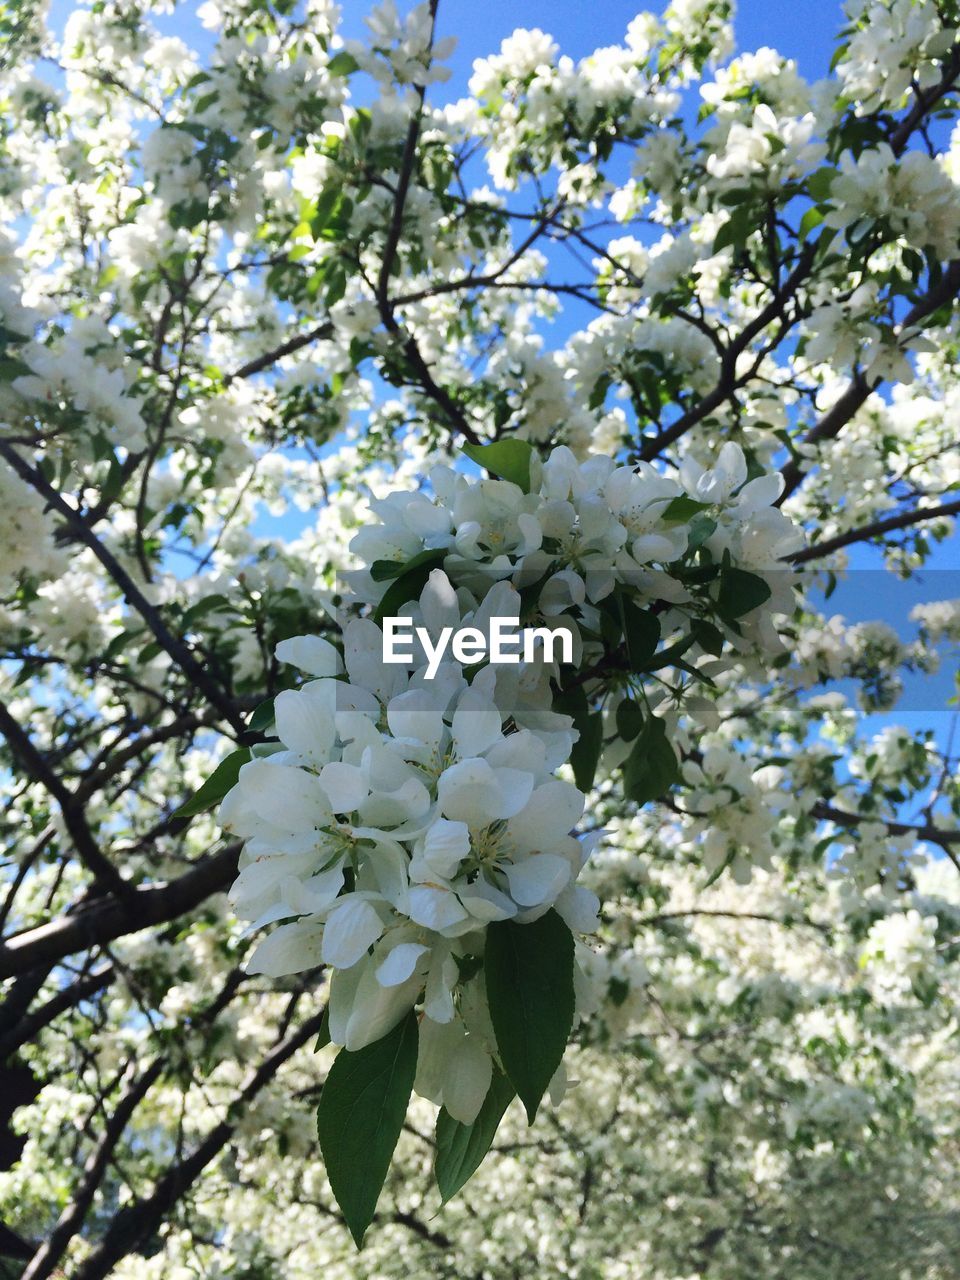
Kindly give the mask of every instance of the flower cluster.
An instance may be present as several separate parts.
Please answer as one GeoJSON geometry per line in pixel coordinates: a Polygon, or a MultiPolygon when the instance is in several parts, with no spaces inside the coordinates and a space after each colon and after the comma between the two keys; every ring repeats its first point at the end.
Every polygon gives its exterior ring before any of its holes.
{"type": "MultiPolygon", "coordinates": [[[[574,935],[595,929],[598,899],[576,881],[597,836],[574,834],[584,808],[584,790],[558,775],[586,734],[591,705],[601,707],[608,692],[624,700],[622,668],[603,669],[620,641],[637,648],[623,609],[637,612],[656,628],[646,657],[651,660],[659,642],[711,602],[732,639],[745,643],[744,617],[781,594],[782,557],[796,545],[792,524],[772,505],[780,490],[775,477],[748,478],[743,451],[728,442],[710,469],[688,457],[676,482],[645,464],[635,469],[599,455],[580,463],[562,446],[541,462],[529,445],[501,442],[478,452],[487,467],[514,477],[475,480],[448,466],[431,472],[432,493],[398,491],[372,503],[380,522],[360,529],[351,546],[365,566],[350,573],[352,615],[342,628],[342,652],[318,635],[282,641],[276,655],[313,678],[274,701],[277,742],[258,748],[221,807],[220,824],[246,842],[232,901],[255,928],[279,924],[256,949],[249,968],[275,977],[326,965],[333,970],[329,1001],[331,1039],[354,1052],[388,1034],[414,1005],[422,1005],[417,1089],[466,1124],[474,1119],[487,1093],[498,1054],[481,975],[487,928],[494,922],[533,923],[552,909],[574,935]],[[543,651],[536,661],[465,668],[450,659],[431,670],[416,640],[408,663],[385,663],[379,619],[399,612],[430,637],[467,624],[486,634],[492,619],[531,616],[573,633],[573,670],[543,651]],[[763,591],[744,608],[725,611],[723,575],[735,562],[763,591]],[[622,634],[610,633],[611,601],[620,609],[622,634]],[[569,699],[579,689],[587,714],[578,716],[569,699]],[[375,616],[355,616],[366,605],[375,616]]],[[[659,725],[661,737],[645,740],[639,763],[658,748],[676,772],[674,752],[646,700],[634,704],[638,726],[618,713],[623,738],[636,738],[640,722],[659,725]]],[[[588,985],[578,967],[581,1005],[588,985]]],[[[641,662],[629,678],[640,683],[641,662]]]]}
{"type": "MultiPolygon", "coordinates": [[[[477,980],[465,980],[491,920],[534,921],[554,906],[570,927],[583,933],[595,927],[597,899],[574,883],[592,842],[571,837],[585,800],[575,786],[552,775],[557,764],[568,756],[574,737],[570,716],[524,714],[519,694],[506,733],[502,682],[489,666],[468,683],[458,663],[443,663],[433,680],[380,662],[380,631],[370,619],[356,619],[344,628],[347,681],[336,649],[320,637],[302,637],[281,643],[277,654],[316,678],[276,698],[276,726],[285,750],[249,762],[221,808],[220,823],[246,840],[242,869],[232,894],[237,910],[261,926],[285,919],[256,949],[250,970],[279,976],[325,964],[336,970],[330,993],[330,1029],[333,1040],[355,1050],[385,1035],[422,995],[426,1022],[421,1041],[429,1060],[431,1034],[440,1056],[423,1067],[434,1078],[441,1060],[451,1065],[426,1093],[466,1123],[474,1119],[490,1082],[492,1059],[477,980]]],[[[426,616],[443,609],[450,582],[436,570],[419,603],[426,616]]]]}

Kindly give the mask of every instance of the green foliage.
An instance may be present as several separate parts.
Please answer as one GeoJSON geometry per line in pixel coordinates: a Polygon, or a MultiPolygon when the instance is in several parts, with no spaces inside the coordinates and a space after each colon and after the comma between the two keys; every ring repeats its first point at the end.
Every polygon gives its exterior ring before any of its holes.
{"type": "Polygon", "coordinates": [[[325,1081],[317,1114],[318,1136],[330,1184],[358,1249],[375,1214],[377,1203],[403,1123],[416,1072],[418,1043],[417,1021],[412,1011],[388,1035],[358,1051],[341,1050],[325,1081]]]}
{"type": "Polygon", "coordinates": [[[236,783],[241,767],[251,759],[249,748],[242,748],[232,752],[221,761],[209,778],[205,781],[192,798],[179,807],[173,816],[180,818],[188,818],[213,809],[236,783]]]}
{"type": "Polygon", "coordinates": [[[461,446],[463,452],[491,474],[518,485],[525,493],[531,490],[531,465],[534,455],[533,449],[529,442],[517,439],[508,438],[483,445],[465,444],[461,446]]]}
{"type": "Polygon", "coordinates": [[[519,924],[511,920],[493,923],[488,929],[484,968],[487,997],[503,1070],[523,1104],[530,1124],[535,1119],[541,1100],[562,1059],[572,1026],[574,1007],[573,970],[574,943],[569,929],[553,909],[531,924],[519,924]]]}
{"type": "Polygon", "coordinates": [[[517,1093],[506,1076],[494,1068],[493,1078],[479,1113],[473,1123],[465,1124],[456,1120],[443,1108],[439,1111],[436,1128],[436,1156],[434,1166],[435,1177],[443,1202],[448,1201],[461,1189],[478,1168],[489,1150],[506,1109],[517,1093]]]}
{"type": "Polygon", "coordinates": [[[627,798],[641,804],[660,798],[680,779],[680,771],[675,752],[667,737],[664,721],[651,715],[645,722],[623,766],[623,779],[624,793],[627,798]]]}

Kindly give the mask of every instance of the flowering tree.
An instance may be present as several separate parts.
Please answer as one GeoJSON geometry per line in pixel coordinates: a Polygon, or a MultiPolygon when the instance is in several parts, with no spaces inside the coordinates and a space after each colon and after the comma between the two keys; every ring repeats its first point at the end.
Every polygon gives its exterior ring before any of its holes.
{"type": "Polygon", "coordinates": [[[960,1238],[955,1002],[960,994],[960,792],[950,745],[930,731],[862,725],[863,713],[894,708],[906,671],[930,671],[960,635],[960,599],[917,607],[913,640],[880,621],[849,626],[823,602],[866,544],[893,581],[921,569],[960,513],[958,314],[960,276],[960,16],[951,0],[851,0],[828,78],[810,86],[771,48],[733,58],[730,0],[681,0],[575,65],[542,31],[518,31],[475,67],[467,99],[443,97],[451,46],[436,4],[374,10],[365,43],[340,38],[336,5],[298,0],[95,0],[56,29],[38,3],[0,4],[2,267],[0,274],[0,783],[3,789],[0,1250],[10,1276],[135,1277],[479,1276],[952,1277],[960,1238]],[[483,638],[498,617],[551,632],[526,662],[460,661],[440,645],[465,626],[483,638]],[[402,661],[384,662],[383,631],[397,617],[418,631],[402,661]],[[170,12],[203,41],[202,58],[170,31],[170,12]]]}

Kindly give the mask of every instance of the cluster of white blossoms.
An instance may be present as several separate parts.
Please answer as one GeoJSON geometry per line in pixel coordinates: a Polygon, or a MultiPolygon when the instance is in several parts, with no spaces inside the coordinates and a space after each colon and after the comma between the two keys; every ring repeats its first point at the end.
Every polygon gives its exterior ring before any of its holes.
{"type": "Polygon", "coordinates": [[[866,4],[854,0],[846,6],[851,22],[850,39],[838,64],[838,74],[848,97],[861,100],[861,110],[879,105],[898,105],[914,85],[925,90],[938,81],[939,71],[935,60],[948,54],[956,35],[955,30],[946,26],[937,5],[927,0],[871,0],[866,4]]]}
{"type": "MultiPolygon", "coordinates": [[[[733,640],[776,638],[757,624],[783,601],[784,558],[798,543],[793,524],[772,505],[781,490],[778,476],[749,479],[742,449],[727,442],[711,469],[687,458],[676,481],[647,466],[620,466],[604,455],[578,462],[567,447],[556,448],[543,463],[527,444],[504,442],[476,452],[486,465],[515,477],[476,479],[445,466],[431,472],[431,492],[395,492],[371,504],[381,522],[361,528],[351,546],[365,566],[350,573],[352,615],[342,628],[342,651],[318,635],[281,641],[276,655],[312,678],[274,700],[277,742],[257,747],[220,809],[220,825],[246,842],[232,902],[255,929],[278,924],[255,951],[249,969],[276,977],[325,965],[334,971],[328,999],[332,1041],[355,1051],[387,1035],[414,1005],[422,1005],[417,1089],[465,1124],[474,1120],[490,1085],[496,1050],[481,973],[486,928],[496,921],[535,922],[553,908],[574,935],[596,928],[598,900],[576,880],[599,834],[576,835],[585,800],[582,790],[556,773],[568,763],[581,731],[555,700],[564,686],[601,705],[607,691],[601,667],[612,643],[603,603],[617,598],[659,609],[658,635],[667,638],[705,604],[685,577],[699,554],[700,568],[742,566],[769,579],[762,602],[726,620],[733,640]],[[493,619],[517,619],[533,616],[573,634],[573,676],[546,652],[533,661],[463,667],[452,659],[429,665],[420,640],[414,640],[409,662],[384,661],[383,617],[408,616],[431,639],[466,624],[484,633],[493,619]],[[375,616],[354,616],[365,606],[375,606],[375,616]]],[[[592,997],[578,960],[575,984],[581,1013],[592,997]]]]}
{"type": "MultiPolygon", "coordinates": [[[[381,524],[362,529],[351,545],[370,567],[350,574],[350,584],[359,600],[379,606],[389,588],[385,566],[391,561],[399,567],[432,550],[443,556],[443,567],[457,585],[484,593],[508,577],[521,587],[537,584],[537,611],[546,618],[580,619],[579,636],[586,653],[602,622],[598,606],[620,586],[629,588],[633,603],[685,606],[693,601],[693,591],[674,567],[699,546],[716,562],[730,557],[731,562],[765,578],[775,604],[786,610],[792,606],[787,558],[800,546],[800,534],[793,522],[774,506],[783,484],[778,474],[762,475],[750,480],[742,448],[728,441],[710,468],[687,456],[675,481],[645,462],[632,467],[597,454],[580,463],[565,445],[553,450],[543,463],[531,455],[532,479],[525,486],[496,478],[478,482],[447,466],[431,470],[432,499],[421,493],[398,493],[371,505],[381,524]]],[[[760,633],[765,616],[750,617],[760,633]]],[[[776,647],[772,627],[761,632],[776,647]]],[[[663,634],[673,619],[666,609],[663,634]]]]}
{"type": "MultiPolygon", "coordinates": [[[[276,726],[284,750],[246,764],[221,809],[221,825],[246,839],[241,872],[231,894],[238,911],[259,926],[288,919],[258,946],[249,968],[277,976],[325,964],[336,970],[330,992],[330,1032],[334,1041],[355,1050],[385,1035],[422,996],[425,1017],[420,1050],[434,1074],[433,1049],[451,1068],[427,1094],[465,1122],[473,1120],[491,1080],[491,1048],[478,985],[461,979],[469,957],[482,953],[482,932],[492,920],[534,920],[554,906],[572,929],[582,933],[595,927],[597,899],[574,883],[593,842],[572,838],[585,799],[575,786],[552,776],[575,738],[570,717],[540,713],[545,728],[517,727],[508,733],[495,697],[498,673],[489,666],[469,684],[457,663],[443,663],[434,680],[379,662],[380,631],[370,619],[355,619],[343,630],[347,681],[337,649],[318,636],[283,641],[277,653],[315,678],[275,699],[276,726]]],[[[449,581],[437,572],[420,599],[428,616],[449,581]]],[[[515,724],[532,718],[516,708],[515,724]]]]}
{"type": "Polygon", "coordinates": [[[7,593],[13,588],[19,574],[26,572],[42,577],[61,572],[65,569],[65,556],[56,547],[45,520],[42,499],[21,480],[6,463],[0,463],[0,536],[7,551],[0,569],[0,592],[7,593]]]}
{"type": "Polygon", "coordinates": [[[848,152],[841,155],[838,175],[831,181],[830,196],[833,207],[824,220],[826,226],[845,229],[848,240],[852,241],[877,224],[889,229],[890,238],[905,237],[913,244],[927,247],[940,254],[952,254],[960,236],[960,196],[954,183],[945,171],[942,163],[920,152],[910,152],[898,161],[888,144],[882,143],[875,149],[864,153],[855,160],[848,152]]]}

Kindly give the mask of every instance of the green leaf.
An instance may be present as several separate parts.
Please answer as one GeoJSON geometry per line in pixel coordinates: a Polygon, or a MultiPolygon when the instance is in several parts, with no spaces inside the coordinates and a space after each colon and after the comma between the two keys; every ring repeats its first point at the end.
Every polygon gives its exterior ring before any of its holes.
{"type": "Polygon", "coordinates": [[[719,196],[719,202],[726,207],[732,207],[743,203],[755,198],[755,191],[751,188],[741,188],[730,189],[719,196]]]}
{"type": "Polygon", "coordinates": [[[661,637],[661,626],[658,617],[651,612],[642,610],[621,596],[620,604],[624,635],[631,670],[635,672],[641,671],[655,653],[661,637]]]}
{"type": "Polygon", "coordinates": [[[394,579],[407,572],[425,565],[433,567],[441,567],[448,551],[442,547],[422,550],[405,562],[386,560],[380,560],[374,561],[370,570],[371,576],[376,582],[394,579]]]}
{"type": "Polygon", "coordinates": [[[602,749],[603,735],[602,715],[599,711],[588,715],[579,725],[580,737],[572,749],[570,759],[576,785],[584,793],[592,789],[602,749]]]}
{"type": "Polygon", "coordinates": [[[353,56],[347,51],[343,50],[334,55],[327,65],[327,70],[330,75],[337,76],[346,76],[358,70],[359,64],[353,56]]]}
{"type": "Polygon", "coordinates": [[[323,1087],[317,1114],[318,1137],[331,1188],[356,1244],[361,1247],[365,1233],[375,1214],[377,1202],[402,1128],[416,1072],[418,1049],[418,1025],[412,1009],[398,1026],[385,1037],[357,1051],[342,1050],[335,1059],[323,1087]]]}
{"type": "Polygon", "coordinates": [[[843,42],[838,45],[833,54],[830,61],[829,68],[831,72],[835,70],[839,63],[843,60],[849,49],[849,42],[843,42]]]}
{"type": "Polygon", "coordinates": [[[524,1105],[529,1123],[535,1119],[540,1102],[562,1058],[572,1028],[574,1008],[573,958],[575,949],[571,932],[554,909],[531,923],[519,924],[511,920],[494,922],[488,927],[484,968],[489,1009],[503,1069],[524,1105]]]}
{"type": "Polygon", "coordinates": [[[712,252],[717,253],[727,247],[742,247],[750,235],[756,228],[756,218],[749,208],[741,205],[732,214],[729,219],[720,229],[715,239],[712,252]]]}
{"type": "Polygon", "coordinates": [[[809,233],[822,223],[824,216],[822,212],[816,207],[810,207],[802,216],[799,226],[799,237],[802,242],[808,237],[809,233]]]}
{"type": "Polygon", "coordinates": [[[756,575],[741,569],[731,567],[721,570],[719,591],[716,604],[717,613],[725,620],[740,618],[766,602],[771,596],[771,589],[764,580],[756,575]]]}
{"type": "Polygon", "coordinates": [[[208,613],[228,609],[234,609],[233,605],[227,596],[215,593],[205,597],[185,611],[181,620],[181,628],[186,629],[192,627],[194,623],[208,613]]]}
{"type": "Polygon", "coordinates": [[[144,632],[143,626],[122,630],[112,638],[101,657],[101,661],[110,662],[122,652],[125,647],[142,636],[144,632]]]}
{"type": "Polygon", "coordinates": [[[686,522],[702,511],[708,509],[709,504],[699,502],[685,495],[681,495],[671,500],[664,509],[661,517],[667,521],[686,522]]]}
{"type": "Polygon", "coordinates": [[[704,651],[716,656],[721,656],[724,645],[724,636],[721,630],[707,620],[697,619],[692,624],[692,630],[697,642],[704,651]]]}
{"type": "Polygon", "coordinates": [[[335,208],[341,197],[342,191],[340,186],[331,184],[321,191],[314,204],[314,208],[309,220],[309,226],[314,239],[317,239],[332,217],[335,208]]]}
{"type": "Polygon", "coordinates": [[[660,797],[675,783],[680,780],[680,771],[676,756],[667,738],[663,721],[652,716],[647,719],[623,767],[623,783],[625,796],[639,804],[643,804],[660,797]]]}
{"type": "Polygon", "coordinates": [[[0,355],[0,382],[9,383],[21,376],[26,376],[32,374],[32,368],[17,357],[5,355],[0,355]]]}
{"type": "Polygon", "coordinates": [[[616,719],[617,730],[621,738],[625,741],[632,741],[642,731],[644,720],[643,714],[639,705],[634,699],[626,698],[617,706],[616,719]]]}
{"type": "Polygon", "coordinates": [[[464,444],[461,451],[491,474],[518,485],[525,494],[531,491],[531,464],[534,452],[532,445],[525,441],[510,438],[484,445],[464,444]]]}
{"type": "Polygon", "coordinates": [[[444,1108],[439,1113],[436,1126],[436,1155],[434,1169],[436,1181],[444,1204],[450,1200],[465,1184],[477,1169],[489,1150],[503,1114],[515,1095],[515,1090],[506,1077],[495,1066],[491,1083],[479,1113],[471,1124],[464,1124],[454,1119],[444,1108]]]}
{"type": "Polygon", "coordinates": [[[412,600],[418,599],[428,580],[431,573],[438,564],[437,552],[432,552],[429,557],[422,558],[423,554],[413,557],[407,566],[401,566],[401,572],[386,590],[374,613],[374,619],[378,624],[386,617],[396,616],[402,606],[412,600]]]}
{"type": "Polygon", "coordinates": [[[339,261],[333,261],[326,271],[326,302],[328,307],[332,307],[345,296],[347,280],[345,269],[339,261]]]}
{"type": "Polygon", "coordinates": [[[275,727],[275,707],[273,698],[268,698],[262,702],[254,709],[248,721],[248,726],[251,731],[258,733],[266,734],[275,727]]]}
{"type": "Polygon", "coordinates": [[[690,524],[686,554],[689,554],[698,549],[715,531],[717,527],[716,521],[701,514],[694,517],[690,524]]]}
{"type": "Polygon", "coordinates": [[[703,891],[711,887],[732,864],[736,855],[736,851],[732,848],[726,856],[722,863],[715,868],[703,885],[703,891]]]}
{"type": "Polygon", "coordinates": [[[581,791],[588,792],[592,788],[602,748],[603,727],[601,712],[591,712],[582,686],[576,686],[559,694],[554,698],[553,710],[561,714],[572,716],[579,737],[572,749],[570,760],[576,785],[581,791]]]}
{"type": "Polygon", "coordinates": [[[315,1053],[320,1051],[331,1043],[331,1038],[329,1022],[329,1003],[324,1010],[317,1039],[313,1049],[315,1053]]]}
{"type": "Polygon", "coordinates": [[[179,807],[173,816],[180,818],[192,817],[214,808],[235,784],[241,767],[251,759],[251,753],[246,747],[232,752],[224,758],[191,799],[179,807]]]}
{"type": "Polygon", "coordinates": [[[674,664],[697,640],[692,632],[655,654],[655,660],[647,665],[646,672],[652,672],[674,664]]]}
{"type": "Polygon", "coordinates": [[[807,190],[812,199],[820,203],[826,201],[829,197],[832,184],[838,172],[835,168],[825,167],[814,172],[806,181],[807,190]]]}

